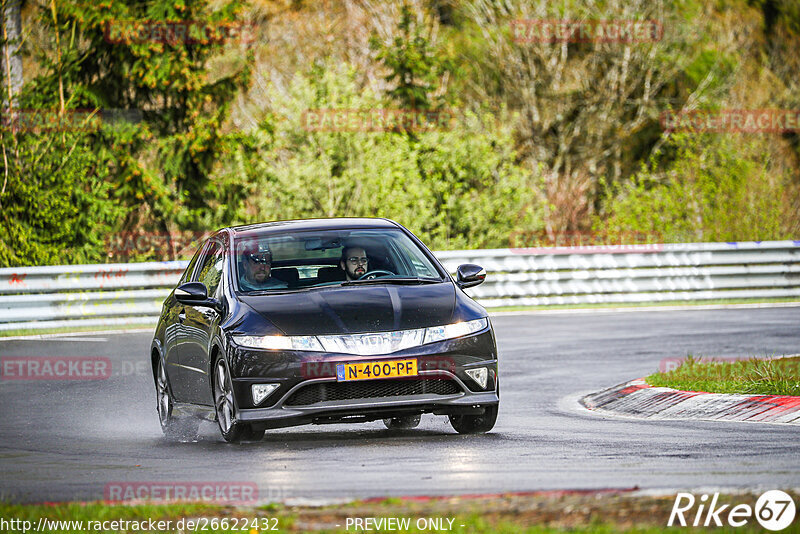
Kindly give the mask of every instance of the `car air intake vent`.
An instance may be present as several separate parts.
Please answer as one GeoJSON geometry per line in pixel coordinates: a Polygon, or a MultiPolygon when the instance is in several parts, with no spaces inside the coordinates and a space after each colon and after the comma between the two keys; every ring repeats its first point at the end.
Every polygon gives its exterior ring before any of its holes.
{"type": "Polygon", "coordinates": [[[291,395],[283,405],[290,406],[300,406],[311,405],[319,402],[358,399],[367,399],[425,394],[444,395],[451,395],[461,393],[461,389],[455,381],[448,379],[385,379],[383,380],[374,380],[347,382],[327,382],[311,384],[301,388],[291,395]]]}

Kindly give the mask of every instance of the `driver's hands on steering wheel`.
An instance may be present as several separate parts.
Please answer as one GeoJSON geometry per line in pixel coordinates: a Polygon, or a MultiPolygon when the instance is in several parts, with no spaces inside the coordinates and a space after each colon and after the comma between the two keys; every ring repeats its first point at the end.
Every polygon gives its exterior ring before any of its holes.
{"type": "Polygon", "coordinates": [[[371,270],[373,271],[368,271],[359,277],[358,280],[373,279],[377,278],[380,276],[394,276],[395,273],[385,270],[371,270]]]}

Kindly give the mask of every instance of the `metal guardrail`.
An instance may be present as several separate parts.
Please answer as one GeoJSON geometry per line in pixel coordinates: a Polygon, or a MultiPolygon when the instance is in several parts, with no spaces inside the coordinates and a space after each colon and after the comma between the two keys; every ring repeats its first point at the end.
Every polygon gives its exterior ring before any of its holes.
{"type": "MultiPolygon", "coordinates": [[[[772,241],[764,242],[631,245],[449,251],[437,252],[437,256],[451,273],[462,263],[478,263],[489,272],[486,283],[466,291],[485,307],[567,304],[628,303],[721,299],[800,297],[800,241],[772,241]]],[[[0,330],[131,324],[154,324],[164,299],[177,282],[187,261],[14,268],[0,268],[0,330]]]]}

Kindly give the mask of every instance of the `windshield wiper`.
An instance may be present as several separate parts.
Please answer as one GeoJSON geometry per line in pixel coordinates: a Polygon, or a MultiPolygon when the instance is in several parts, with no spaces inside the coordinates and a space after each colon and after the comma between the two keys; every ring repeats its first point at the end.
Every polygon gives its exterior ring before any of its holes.
{"type": "Polygon", "coordinates": [[[370,284],[381,284],[385,283],[392,284],[402,284],[406,285],[411,284],[421,284],[440,283],[444,281],[440,279],[417,277],[396,277],[394,278],[382,277],[380,278],[345,281],[340,284],[344,286],[370,284]]]}

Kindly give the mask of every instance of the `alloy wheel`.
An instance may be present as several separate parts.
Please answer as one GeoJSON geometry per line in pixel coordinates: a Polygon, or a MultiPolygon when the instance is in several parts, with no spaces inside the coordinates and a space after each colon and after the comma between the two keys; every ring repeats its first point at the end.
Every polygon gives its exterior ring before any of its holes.
{"type": "Polygon", "coordinates": [[[158,366],[157,385],[157,407],[160,423],[163,429],[169,424],[172,413],[172,404],[169,393],[166,372],[163,363],[159,360],[158,366]]]}
{"type": "Polygon", "coordinates": [[[227,368],[223,360],[221,360],[217,363],[215,387],[215,403],[217,416],[221,430],[225,433],[229,433],[234,423],[233,418],[234,410],[232,386],[228,375],[227,368]]]}

